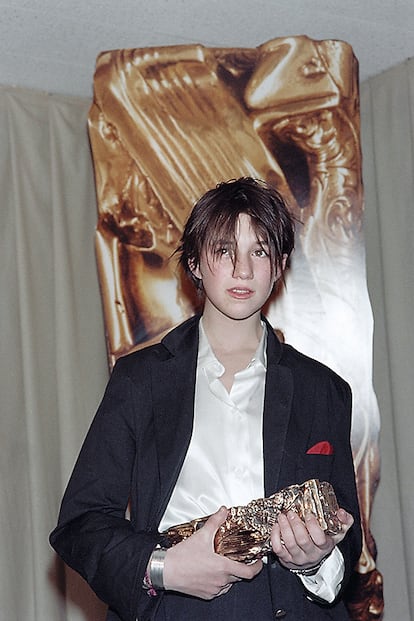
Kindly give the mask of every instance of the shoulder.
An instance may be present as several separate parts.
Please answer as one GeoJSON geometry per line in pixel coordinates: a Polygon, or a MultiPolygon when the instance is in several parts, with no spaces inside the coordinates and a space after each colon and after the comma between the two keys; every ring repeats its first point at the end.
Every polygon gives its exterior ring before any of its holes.
{"type": "Polygon", "coordinates": [[[323,363],[299,351],[289,344],[281,343],[282,351],[280,358],[280,364],[286,366],[291,370],[293,374],[306,381],[311,381],[316,383],[320,387],[324,385],[328,385],[342,394],[344,398],[349,398],[351,393],[351,389],[347,381],[332,369],[323,363]]]}
{"type": "Polygon", "coordinates": [[[330,367],[323,363],[303,353],[295,348],[291,345],[280,341],[268,323],[268,363],[279,365],[289,370],[295,381],[296,386],[302,382],[308,385],[312,383],[316,386],[330,385],[343,394],[344,398],[349,398],[351,390],[348,383],[330,367]]]}
{"type": "Polygon", "coordinates": [[[286,343],[281,344],[282,351],[280,359],[280,364],[285,364],[292,368],[302,368],[313,374],[320,375],[328,375],[334,377],[336,377],[341,380],[340,376],[332,369],[325,364],[307,355],[293,347],[293,346],[286,343]]]}
{"type": "Polygon", "coordinates": [[[169,332],[158,342],[132,352],[119,358],[116,363],[113,372],[133,375],[138,371],[141,373],[144,367],[164,362],[176,356],[179,356],[190,350],[197,351],[198,339],[198,330],[199,316],[194,316],[175,327],[169,332]]]}

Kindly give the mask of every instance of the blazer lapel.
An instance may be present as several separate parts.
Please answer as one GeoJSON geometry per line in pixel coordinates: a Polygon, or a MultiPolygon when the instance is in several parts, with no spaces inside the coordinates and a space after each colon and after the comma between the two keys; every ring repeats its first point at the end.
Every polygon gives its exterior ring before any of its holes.
{"type": "Polygon", "coordinates": [[[157,519],[161,519],[177,479],[188,448],[192,433],[196,369],[198,349],[198,317],[194,317],[184,324],[166,336],[161,343],[164,347],[160,356],[160,360],[155,364],[152,381],[153,387],[154,416],[160,481],[160,502],[157,519]]]}
{"type": "Polygon", "coordinates": [[[267,367],[263,423],[264,476],[265,494],[267,496],[277,491],[285,485],[282,471],[283,465],[283,458],[292,407],[293,391],[293,380],[291,370],[280,363],[282,351],[282,346],[273,333],[272,327],[267,323],[268,331],[267,360],[267,367]]]}

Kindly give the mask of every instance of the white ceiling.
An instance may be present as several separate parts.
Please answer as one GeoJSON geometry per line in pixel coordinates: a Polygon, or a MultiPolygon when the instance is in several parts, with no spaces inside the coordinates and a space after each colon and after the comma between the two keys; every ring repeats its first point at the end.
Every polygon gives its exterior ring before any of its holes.
{"type": "Polygon", "coordinates": [[[249,0],[89,0],[0,0],[0,84],[39,89],[49,92],[91,97],[93,76],[96,57],[101,51],[113,49],[197,43],[217,47],[255,47],[273,38],[304,34],[314,39],[339,39],[350,43],[359,62],[361,81],[373,76],[414,56],[414,0],[249,0]]]}

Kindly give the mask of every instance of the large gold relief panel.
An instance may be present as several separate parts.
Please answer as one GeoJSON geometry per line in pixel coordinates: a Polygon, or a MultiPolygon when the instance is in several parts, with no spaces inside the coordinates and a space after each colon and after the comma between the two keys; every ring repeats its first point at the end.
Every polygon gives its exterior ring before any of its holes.
{"type": "Polygon", "coordinates": [[[221,181],[250,175],[272,183],[284,194],[301,222],[285,290],[279,291],[266,310],[269,320],[290,344],[332,367],[350,382],[354,395],[354,417],[352,439],[365,536],[364,548],[348,603],[353,620],[379,619],[382,609],[382,581],[375,565],[375,544],[368,526],[379,470],[378,447],[379,415],[371,384],[372,316],[366,288],[362,228],[363,200],[359,130],[358,64],[349,45],[336,41],[315,41],[303,36],[274,39],[256,48],[208,48],[198,45],[143,48],[105,52],[98,57],[94,82],[94,100],[88,120],[94,162],[99,215],[96,239],[97,257],[107,336],[109,366],[121,355],[152,342],[195,312],[198,302],[179,273],[173,255],[192,204],[206,191],[221,181]]]}

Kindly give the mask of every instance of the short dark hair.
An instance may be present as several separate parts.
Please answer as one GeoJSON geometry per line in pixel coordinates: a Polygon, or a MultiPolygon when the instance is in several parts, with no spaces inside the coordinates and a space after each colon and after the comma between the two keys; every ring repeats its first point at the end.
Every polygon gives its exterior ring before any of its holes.
{"type": "Polygon", "coordinates": [[[289,257],[294,247],[295,219],[290,212],[284,199],[277,189],[261,180],[247,177],[220,183],[214,188],[207,191],[195,204],[184,228],[180,245],[177,250],[180,266],[199,289],[200,282],[190,269],[199,267],[202,249],[212,250],[223,238],[234,241],[238,218],[241,213],[251,216],[252,225],[259,238],[268,244],[272,269],[279,272],[284,280],[284,256],[289,257]]]}

